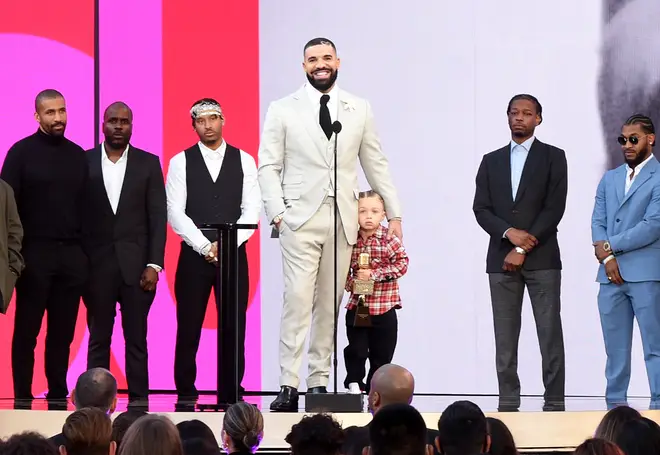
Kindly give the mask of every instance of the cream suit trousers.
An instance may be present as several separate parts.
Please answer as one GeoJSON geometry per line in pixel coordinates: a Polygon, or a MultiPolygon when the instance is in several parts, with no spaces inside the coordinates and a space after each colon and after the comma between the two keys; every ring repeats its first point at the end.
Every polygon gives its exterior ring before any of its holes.
{"type": "Polygon", "coordinates": [[[311,328],[308,355],[308,368],[307,388],[327,386],[333,348],[333,331],[334,305],[340,306],[350,263],[352,248],[347,239],[340,218],[337,219],[338,227],[338,277],[337,281],[338,301],[334,302],[334,199],[328,197],[313,216],[296,231],[292,231],[283,220],[280,226],[280,243],[283,260],[284,290],[284,301],[282,314],[279,351],[281,371],[280,385],[298,388],[300,381],[298,374],[301,366],[304,343],[311,324],[311,328]]]}

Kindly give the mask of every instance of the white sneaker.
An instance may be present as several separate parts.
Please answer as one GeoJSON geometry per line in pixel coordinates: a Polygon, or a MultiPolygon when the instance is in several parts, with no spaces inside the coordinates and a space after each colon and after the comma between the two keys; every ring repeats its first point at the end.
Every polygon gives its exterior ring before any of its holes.
{"type": "Polygon", "coordinates": [[[350,383],[348,389],[348,393],[353,394],[362,394],[362,392],[358,383],[350,383]]]}

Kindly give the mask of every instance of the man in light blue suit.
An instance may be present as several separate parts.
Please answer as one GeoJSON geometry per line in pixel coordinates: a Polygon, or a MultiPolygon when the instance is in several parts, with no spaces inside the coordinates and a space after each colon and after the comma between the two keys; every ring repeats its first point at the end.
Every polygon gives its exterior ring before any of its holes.
{"type": "Polygon", "coordinates": [[[596,256],[601,264],[598,271],[597,280],[600,284],[598,303],[607,357],[606,370],[606,401],[612,406],[626,402],[631,370],[631,353],[633,330],[633,320],[636,316],[640,330],[651,395],[651,409],[660,408],[660,164],[651,152],[655,141],[655,130],[650,118],[636,114],[626,121],[618,140],[621,145],[626,163],[606,173],[598,186],[592,218],[592,238],[596,256]]]}

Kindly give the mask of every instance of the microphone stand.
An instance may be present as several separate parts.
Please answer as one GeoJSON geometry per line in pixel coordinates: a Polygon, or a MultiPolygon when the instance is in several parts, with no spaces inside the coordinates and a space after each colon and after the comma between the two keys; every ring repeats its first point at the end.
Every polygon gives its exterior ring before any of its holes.
{"type": "Polygon", "coordinates": [[[334,214],[333,218],[334,226],[334,290],[333,295],[334,299],[333,303],[334,307],[333,334],[333,356],[334,390],[332,394],[310,394],[305,396],[305,412],[363,412],[363,394],[338,393],[337,389],[338,375],[337,343],[339,295],[338,292],[338,228],[339,217],[338,200],[338,167],[337,138],[342,129],[342,125],[338,120],[332,123],[332,130],[335,134],[333,163],[334,165],[333,180],[334,198],[334,214]]]}

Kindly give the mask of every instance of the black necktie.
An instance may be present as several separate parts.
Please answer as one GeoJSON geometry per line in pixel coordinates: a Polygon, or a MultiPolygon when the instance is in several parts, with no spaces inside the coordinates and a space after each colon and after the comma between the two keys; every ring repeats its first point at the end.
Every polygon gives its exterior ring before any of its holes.
{"type": "Polygon", "coordinates": [[[328,94],[324,94],[320,99],[320,106],[319,119],[320,125],[329,140],[332,134],[332,122],[329,110],[327,105],[330,98],[328,94]]]}

